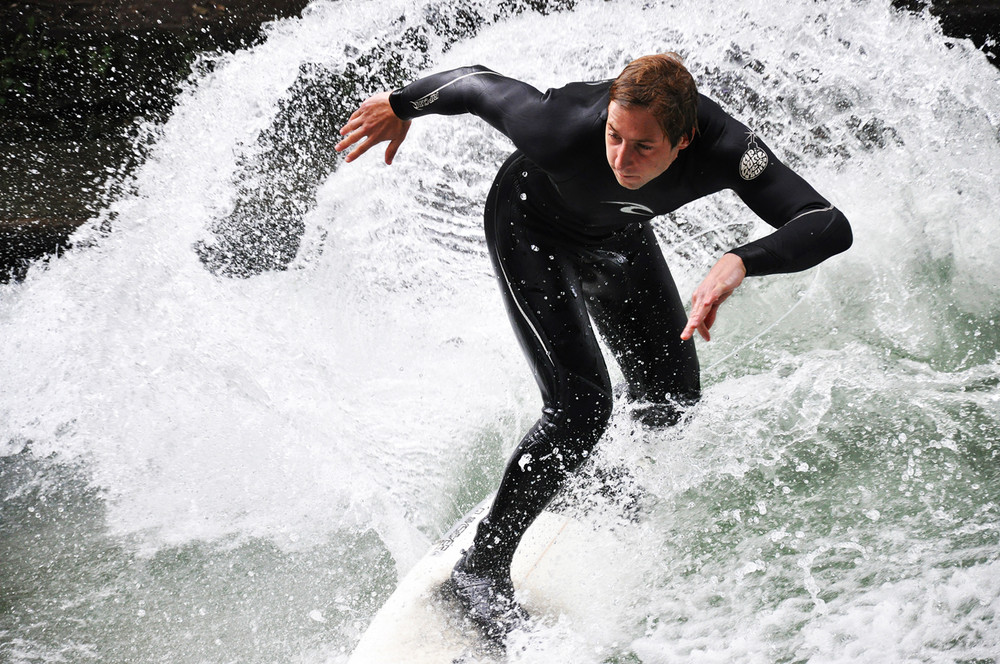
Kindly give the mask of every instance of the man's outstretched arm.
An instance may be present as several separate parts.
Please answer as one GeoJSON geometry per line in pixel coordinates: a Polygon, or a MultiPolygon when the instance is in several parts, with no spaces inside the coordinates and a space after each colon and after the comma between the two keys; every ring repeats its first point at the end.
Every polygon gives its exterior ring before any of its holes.
{"type": "Polygon", "coordinates": [[[390,141],[386,154],[386,163],[391,163],[412,119],[426,115],[454,115],[468,113],[478,116],[510,138],[518,147],[533,146],[549,129],[538,119],[544,116],[543,108],[547,97],[535,88],[523,82],[503,76],[483,66],[477,65],[432,74],[391,92],[384,92],[367,99],[339,132],[346,137],[335,148],[339,152],[357,144],[346,159],[351,162],[379,142],[390,141]]]}

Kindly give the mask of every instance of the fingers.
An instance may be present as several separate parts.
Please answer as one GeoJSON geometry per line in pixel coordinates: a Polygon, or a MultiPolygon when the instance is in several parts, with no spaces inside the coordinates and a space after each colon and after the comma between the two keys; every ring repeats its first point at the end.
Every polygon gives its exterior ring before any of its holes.
{"type": "Polygon", "coordinates": [[[706,327],[706,323],[710,314],[714,321],[714,315],[712,315],[713,307],[718,307],[710,301],[706,301],[693,304],[691,313],[684,329],[681,334],[681,339],[687,340],[691,339],[696,329],[706,341],[710,341],[708,329],[711,325],[710,321],[706,327]]]}
{"type": "Polygon", "coordinates": [[[711,340],[711,338],[709,330],[714,324],[717,312],[722,301],[717,301],[712,306],[698,327],[698,331],[700,335],[706,342],[711,340]]]}
{"type": "Polygon", "coordinates": [[[741,258],[735,254],[727,253],[720,258],[703,281],[695,290],[692,296],[692,308],[687,324],[680,335],[683,340],[690,340],[696,329],[705,341],[710,341],[709,331],[715,322],[719,306],[730,297],[746,276],[746,269],[741,258]]]}
{"type": "Polygon", "coordinates": [[[349,148],[357,142],[362,137],[359,135],[351,135],[346,138],[342,140],[335,145],[335,151],[339,153],[349,148]]]}
{"type": "Polygon", "coordinates": [[[385,154],[385,163],[390,166],[399,148],[405,139],[411,123],[408,121],[403,123],[401,132],[397,138],[391,140],[385,154]]]}
{"type": "Polygon", "coordinates": [[[345,161],[349,163],[353,161],[365,153],[373,146],[379,142],[377,139],[367,136],[364,141],[357,145],[357,147],[348,154],[345,161]]]}
{"type": "Polygon", "coordinates": [[[337,143],[334,149],[339,153],[349,148],[360,140],[365,137],[365,133],[359,130],[360,121],[355,121],[354,115],[351,119],[340,131],[340,135],[346,137],[337,143]]]}
{"type": "Polygon", "coordinates": [[[721,293],[714,289],[705,294],[700,287],[692,297],[692,309],[687,323],[681,334],[681,339],[688,340],[692,338],[695,331],[706,341],[711,341],[709,331],[716,319],[718,310],[723,301],[728,297],[729,293],[721,293]]]}
{"type": "Polygon", "coordinates": [[[347,155],[346,161],[350,162],[360,156],[371,147],[372,140],[373,126],[368,120],[368,114],[365,104],[356,109],[347,122],[339,131],[340,135],[346,137],[333,148],[339,153],[350,148],[363,139],[367,139],[347,155]]]}
{"type": "Polygon", "coordinates": [[[354,111],[345,125],[340,130],[340,135],[345,136],[355,131],[362,123],[362,109],[359,108],[358,110],[354,111]]]}
{"type": "MultiPolygon", "coordinates": [[[[334,148],[339,152],[353,145],[359,140],[364,139],[346,156],[345,161],[349,163],[355,160],[381,141],[381,139],[363,134],[358,132],[353,140],[344,140],[334,148]]],[[[385,164],[391,164],[393,158],[402,141],[392,141],[386,151],[385,164]]]]}
{"type": "Polygon", "coordinates": [[[686,341],[691,339],[700,322],[693,314],[688,320],[687,323],[680,336],[681,339],[686,341]]]}
{"type": "MultiPolygon", "coordinates": [[[[366,152],[373,146],[382,140],[373,134],[370,128],[365,126],[361,126],[351,131],[344,140],[340,141],[335,147],[336,152],[341,152],[353,146],[355,147],[347,154],[345,161],[349,163],[355,160],[366,152]]],[[[345,130],[349,128],[349,125],[345,125],[345,130]]],[[[341,129],[341,134],[345,131],[341,129]]]]}
{"type": "Polygon", "coordinates": [[[388,146],[385,153],[385,162],[387,165],[391,165],[397,151],[401,145],[401,141],[391,141],[388,146]]]}
{"type": "Polygon", "coordinates": [[[358,141],[364,134],[357,131],[362,124],[362,109],[357,109],[350,117],[347,123],[340,129],[339,134],[345,138],[338,143],[334,148],[339,152],[358,141]]]}
{"type": "Polygon", "coordinates": [[[689,319],[687,324],[681,335],[681,339],[686,341],[692,338],[695,331],[706,341],[711,341],[710,330],[715,320],[718,307],[718,303],[715,303],[706,315],[697,315],[693,314],[689,319]]]}
{"type": "Polygon", "coordinates": [[[708,331],[713,325],[716,319],[717,313],[722,301],[720,300],[713,305],[703,320],[701,327],[705,330],[701,333],[703,337],[707,337],[708,331]]]}

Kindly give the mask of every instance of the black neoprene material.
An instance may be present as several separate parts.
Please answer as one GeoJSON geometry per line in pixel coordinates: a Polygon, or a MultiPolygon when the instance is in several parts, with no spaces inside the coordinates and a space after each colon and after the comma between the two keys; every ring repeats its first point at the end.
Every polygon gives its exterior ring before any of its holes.
{"type": "Polygon", "coordinates": [[[610,82],[574,83],[542,93],[528,84],[500,75],[480,65],[434,74],[393,92],[389,99],[395,113],[405,120],[429,114],[475,114],[505,134],[538,169],[536,176],[524,184],[527,203],[549,227],[572,237],[599,239],[627,224],[666,214],[695,199],[726,189],[734,190],[755,213],[778,231],[731,251],[742,258],[749,276],[805,270],[852,245],[851,227],[844,216],[805,181],[779,161],[762,140],[705,96],[698,96],[698,129],[692,142],[663,174],[638,190],[629,191],[618,184],[606,160],[604,138],[610,82]],[[767,156],[761,172],[740,166],[761,162],[758,150],[767,156]]]}
{"type": "Polygon", "coordinates": [[[510,320],[537,380],[543,399],[542,415],[513,453],[490,512],[479,527],[476,540],[478,558],[492,568],[507,569],[520,535],[555,495],[567,474],[585,460],[608,426],[613,404],[612,384],[591,320],[595,323],[627,379],[629,398],[645,407],[643,419],[654,424],[673,424],[683,409],[700,397],[699,368],[693,341],[679,339],[686,320],[682,302],[650,226],[634,222],[619,229],[597,246],[537,230],[537,224],[525,223],[529,212],[520,195],[528,174],[528,159],[518,151],[503,165],[487,200],[485,218],[486,240],[510,320]]]}
{"type": "Polygon", "coordinates": [[[641,418],[653,424],[672,424],[700,395],[699,367],[693,341],[678,338],[687,321],[682,301],[648,221],[700,197],[732,188],[752,210],[778,230],[762,239],[731,250],[742,258],[749,275],[805,270],[852,244],[849,222],[799,176],[783,165],[759,139],[705,96],[699,98],[697,135],[663,174],[636,191],[619,186],[606,160],[604,138],[610,82],[576,83],[543,93],[524,83],[477,66],[430,75],[390,94],[393,111],[404,120],[428,114],[474,113],[508,136],[518,149],[501,168],[488,197],[485,215],[486,241],[512,325],[533,370],[543,398],[542,415],[512,454],[490,512],[478,527],[469,569],[505,577],[521,535],[556,494],[566,477],[584,461],[607,428],[613,405],[612,385],[594,329],[595,324],[626,377],[629,398],[646,405],[641,418]]]}

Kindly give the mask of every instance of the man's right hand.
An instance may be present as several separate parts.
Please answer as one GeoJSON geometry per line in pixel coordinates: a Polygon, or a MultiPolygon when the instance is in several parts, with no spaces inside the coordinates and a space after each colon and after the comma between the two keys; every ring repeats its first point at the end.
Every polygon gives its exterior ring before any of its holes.
{"type": "Polygon", "coordinates": [[[705,341],[710,341],[710,329],[714,323],[719,307],[743,281],[747,272],[742,259],[735,254],[727,253],[721,257],[692,295],[692,308],[687,324],[681,334],[681,339],[690,340],[696,329],[705,341]]]}
{"type": "Polygon", "coordinates": [[[395,155],[406,136],[411,123],[398,118],[393,111],[389,102],[389,92],[384,92],[366,99],[351,116],[339,133],[345,137],[335,147],[336,152],[341,152],[357,144],[346,156],[346,162],[351,162],[380,142],[390,141],[385,153],[385,164],[391,164],[395,155]]]}

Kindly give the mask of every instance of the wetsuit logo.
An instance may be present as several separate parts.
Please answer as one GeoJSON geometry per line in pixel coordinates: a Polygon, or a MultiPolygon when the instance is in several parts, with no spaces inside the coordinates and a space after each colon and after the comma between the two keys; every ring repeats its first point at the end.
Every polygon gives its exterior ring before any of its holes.
{"type": "Polygon", "coordinates": [[[439,97],[439,92],[436,90],[411,103],[415,110],[419,110],[435,102],[439,97]]]}
{"type": "Polygon", "coordinates": [[[762,174],[768,164],[768,157],[766,152],[758,146],[754,133],[752,131],[748,133],[748,145],[747,149],[743,154],[740,161],[739,168],[740,176],[745,180],[751,180],[762,174]]]}
{"type": "Polygon", "coordinates": [[[603,201],[604,204],[621,205],[620,211],[623,213],[630,214],[648,216],[655,216],[655,212],[648,207],[637,203],[625,201],[603,201]]]}

